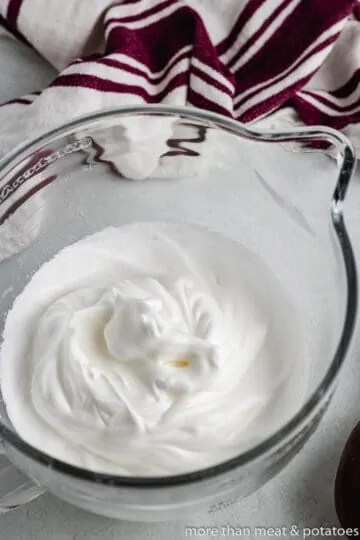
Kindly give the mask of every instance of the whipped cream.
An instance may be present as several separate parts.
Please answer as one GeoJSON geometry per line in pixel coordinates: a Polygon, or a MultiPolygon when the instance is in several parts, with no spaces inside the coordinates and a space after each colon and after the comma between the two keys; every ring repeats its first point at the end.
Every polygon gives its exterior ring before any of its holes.
{"type": "Polygon", "coordinates": [[[1,354],[1,388],[9,417],[18,433],[29,443],[52,456],[78,466],[108,473],[144,476],[183,473],[218,463],[247,449],[275,431],[298,410],[303,399],[305,384],[303,358],[294,309],[274,277],[258,259],[239,245],[217,234],[190,226],[166,223],[137,223],[118,228],[107,228],[64,249],[37,271],[17,299],[7,317],[1,354]]]}

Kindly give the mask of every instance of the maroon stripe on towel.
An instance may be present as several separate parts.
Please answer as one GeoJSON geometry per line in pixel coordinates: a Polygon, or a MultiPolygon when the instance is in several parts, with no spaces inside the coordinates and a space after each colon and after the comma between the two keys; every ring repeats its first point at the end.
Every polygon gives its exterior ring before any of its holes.
{"type": "Polygon", "coordinates": [[[301,98],[298,94],[289,101],[289,105],[295,106],[298,113],[303,122],[309,125],[326,125],[340,130],[350,124],[355,124],[360,122],[360,105],[357,111],[347,115],[335,116],[325,113],[301,98]]]}
{"type": "MultiPolygon", "coordinates": [[[[324,41],[307,54],[299,61],[295,62],[291,70],[285,75],[282,73],[273,80],[268,83],[263,85],[260,89],[255,90],[246,95],[243,99],[237,100],[235,109],[237,110],[249,100],[257,95],[258,93],[268,89],[280,82],[287,77],[314,55],[330,45],[336,41],[336,36],[332,36],[324,41]]],[[[288,98],[289,87],[292,92],[299,90],[314,74],[310,72],[304,80],[300,71],[300,78],[298,79],[289,86],[284,83],[283,91],[279,92],[274,92],[274,99],[278,101],[280,106],[288,98]],[[282,94],[286,91],[286,96],[282,94]]],[[[242,96],[240,92],[239,97],[242,96]]]]}
{"type": "Polygon", "coordinates": [[[191,55],[191,51],[186,51],[177,57],[175,61],[171,61],[164,70],[162,74],[158,76],[153,77],[149,76],[149,74],[142,70],[129,64],[124,61],[118,60],[111,58],[106,57],[97,59],[92,61],[125,71],[142,77],[146,80],[152,84],[159,84],[167,76],[171,69],[175,66],[181,61],[186,58],[190,59],[191,55]]]}
{"type": "Polygon", "coordinates": [[[205,96],[197,92],[190,86],[188,93],[188,100],[189,104],[195,107],[203,109],[208,110],[231,117],[231,111],[228,110],[211,100],[206,98],[205,96]]]}
{"type": "MultiPolygon", "coordinates": [[[[131,16],[110,18],[106,20],[105,25],[106,29],[110,24],[115,23],[119,23],[120,25],[138,21],[140,21],[146,17],[149,17],[157,13],[161,13],[165,8],[170,6],[174,4],[174,0],[166,0],[161,2],[157,5],[151,8],[144,11],[141,11],[131,16]]],[[[181,7],[181,4],[178,6],[181,7]]],[[[121,6],[118,7],[121,9],[121,6]]]]}
{"type": "Polygon", "coordinates": [[[17,22],[22,4],[24,0],[10,0],[8,6],[6,16],[6,18],[10,26],[11,26],[15,29],[17,29],[17,22]]]}
{"type": "MultiPolygon", "coordinates": [[[[231,60],[228,65],[231,70],[234,65],[256,42],[266,31],[270,26],[287,6],[293,1],[291,0],[283,0],[283,2],[279,5],[277,7],[269,17],[265,19],[262,25],[257,32],[254,33],[249,40],[246,41],[236,54],[231,60]]],[[[282,30],[283,26],[282,24],[281,28],[282,30]]],[[[276,33],[276,30],[273,32],[276,33]]]]}
{"type": "Polygon", "coordinates": [[[64,87],[81,87],[103,92],[108,93],[126,93],[139,96],[147,103],[157,103],[166,97],[169,92],[180,86],[186,85],[189,77],[188,72],[186,71],[179,74],[169,81],[169,82],[163,90],[153,95],[151,95],[143,88],[139,86],[123,84],[106,79],[101,78],[88,74],[77,74],[61,75],[52,82],[51,87],[61,86],[64,87]]]}
{"type": "Polygon", "coordinates": [[[216,49],[219,56],[225,54],[234,44],[239,36],[245,25],[251,18],[262,6],[267,0],[250,0],[247,4],[244,9],[240,14],[235,24],[227,37],[217,45],[216,49]]]}
{"type": "MultiPolygon", "coordinates": [[[[291,98],[294,94],[294,87],[285,87],[280,96],[275,94],[257,104],[250,107],[244,112],[240,114],[235,115],[237,119],[241,121],[246,123],[251,122],[257,119],[265,116],[271,112],[279,108],[291,98]]],[[[310,77],[306,77],[297,81],[297,86],[300,88],[304,86],[310,77]]]]}
{"type": "Polygon", "coordinates": [[[342,105],[340,99],[338,103],[334,103],[328,99],[324,95],[320,94],[315,91],[314,92],[310,91],[302,91],[299,93],[299,97],[306,96],[310,96],[316,101],[337,112],[344,114],[346,113],[349,114],[356,112],[356,109],[360,108],[360,99],[355,99],[351,104],[347,105],[342,105]]]}
{"type": "MultiPolygon", "coordinates": [[[[360,83],[360,69],[357,69],[353,74],[349,81],[348,81],[342,86],[336,90],[331,92],[331,94],[335,97],[340,98],[344,98],[350,96],[357,88],[360,83]]],[[[360,9],[360,4],[359,7],[360,9]]]]}
{"type": "MultiPolygon", "coordinates": [[[[287,18],[249,61],[238,69],[236,73],[237,85],[237,94],[241,93],[282,73],[292,65],[321,35],[343,19],[343,12],[329,4],[324,5],[323,0],[319,0],[314,4],[313,0],[302,0],[287,18]],[[311,9],[311,17],[307,14],[311,9]]],[[[348,0],[345,3],[349,6],[348,0]]]]}

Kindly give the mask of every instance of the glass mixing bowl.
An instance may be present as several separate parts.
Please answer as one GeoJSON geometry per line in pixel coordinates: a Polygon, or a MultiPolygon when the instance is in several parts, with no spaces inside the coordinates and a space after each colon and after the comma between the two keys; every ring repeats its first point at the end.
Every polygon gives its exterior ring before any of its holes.
{"type": "MultiPolygon", "coordinates": [[[[352,249],[344,224],[343,205],[347,189],[354,170],[355,158],[351,143],[341,134],[327,128],[308,128],[286,133],[261,132],[220,116],[192,109],[178,109],[159,106],[134,106],[95,114],[72,122],[18,148],[0,163],[0,306],[3,326],[7,312],[34,272],[57,251],[84,236],[110,226],[120,226],[133,221],[179,221],[216,231],[248,248],[265,262],[295,303],[303,326],[306,355],[310,359],[307,394],[302,408],[278,431],[256,446],[226,462],[188,474],[153,478],[110,476],[75,467],[55,459],[24,442],[13,429],[0,399],[0,445],[7,459],[27,477],[27,481],[0,499],[0,508],[3,512],[16,507],[47,491],[77,506],[102,515],[129,520],[168,520],[204,508],[213,511],[258,489],[278,472],[301,448],[316,428],[329,403],[352,337],[357,306],[357,277],[352,249]]],[[[9,475],[9,463],[2,473],[9,475]]]]}

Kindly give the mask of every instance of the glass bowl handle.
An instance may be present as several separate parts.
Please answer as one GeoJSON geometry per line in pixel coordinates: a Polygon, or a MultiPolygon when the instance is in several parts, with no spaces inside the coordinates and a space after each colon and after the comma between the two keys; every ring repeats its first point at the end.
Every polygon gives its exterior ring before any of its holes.
{"type": "MultiPolygon", "coordinates": [[[[16,509],[30,502],[46,492],[45,488],[40,487],[30,480],[27,480],[1,497],[0,498],[0,515],[16,509]]],[[[0,467],[0,486],[7,485],[7,479],[9,479],[18,471],[15,466],[9,463],[6,463],[0,467]]],[[[0,455],[5,455],[5,450],[0,440],[0,455]]]]}
{"type": "MultiPolygon", "coordinates": [[[[312,144],[317,142],[330,144],[334,149],[329,153],[337,160],[339,171],[336,185],[332,199],[332,207],[333,217],[342,216],[343,205],[349,184],[354,174],[357,162],[356,152],[354,146],[350,140],[339,131],[326,127],[315,127],[298,128],[291,131],[281,132],[261,132],[244,128],[244,133],[248,138],[268,142],[288,143],[291,142],[312,144]]],[[[308,151],[315,151],[313,149],[308,151]]]]}

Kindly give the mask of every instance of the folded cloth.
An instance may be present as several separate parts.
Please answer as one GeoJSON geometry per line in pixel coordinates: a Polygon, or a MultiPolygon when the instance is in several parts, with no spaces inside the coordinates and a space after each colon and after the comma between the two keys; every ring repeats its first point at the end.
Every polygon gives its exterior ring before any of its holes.
{"type": "Polygon", "coordinates": [[[146,103],[158,103],[199,107],[227,115],[248,123],[261,122],[262,126],[287,127],[300,124],[323,124],[343,130],[351,136],[356,146],[360,147],[360,130],[357,126],[360,119],[360,29],[358,0],[126,0],[119,2],[108,0],[0,0],[0,11],[4,26],[21,36],[60,72],[48,89],[25,96],[17,97],[0,107],[0,156],[21,142],[83,114],[122,105],[146,103]]]}

